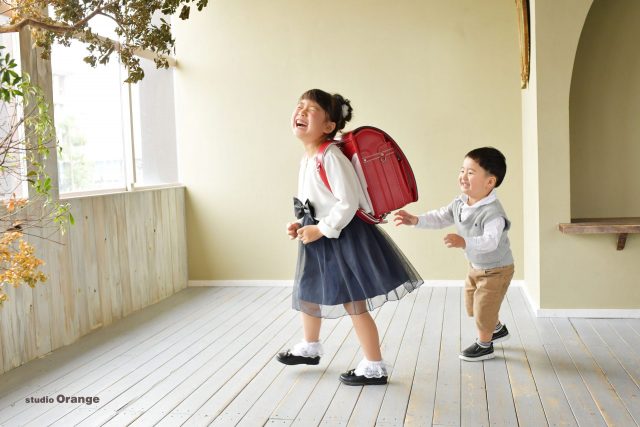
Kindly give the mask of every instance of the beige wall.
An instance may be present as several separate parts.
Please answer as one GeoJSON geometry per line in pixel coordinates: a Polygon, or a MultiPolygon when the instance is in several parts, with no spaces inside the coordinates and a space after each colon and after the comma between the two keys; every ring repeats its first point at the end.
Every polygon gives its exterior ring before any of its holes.
{"type": "Polygon", "coordinates": [[[595,0],[588,16],[578,46],[572,81],[570,100],[571,159],[571,214],[573,218],[598,217],[619,217],[623,216],[640,217],[640,180],[636,174],[640,157],[640,54],[637,47],[640,37],[640,2],[636,0],[609,1],[595,0]]]}
{"type": "MultiPolygon", "coordinates": [[[[508,160],[509,172],[499,194],[514,224],[511,239],[518,267],[523,260],[521,113],[516,15],[514,2],[493,1],[324,1],[316,3],[250,0],[212,1],[205,11],[177,27],[179,69],[176,87],[180,167],[187,194],[189,272],[190,280],[265,279],[292,279],[297,246],[284,236],[284,224],[292,219],[291,198],[296,189],[297,170],[302,148],[289,129],[289,117],[299,94],[315,86],[340,93],[351,99],[356,112],[351,126],[370,124],[386,129],[402,146],[416,171],[421,200],[408,208],[416,213],[448,204],[458,192],[456,178],[464,153],[473,148],[488,144],[502,149],[508,160]]],[[[441,241],[444,231],[399,230],[386,227],[426,279],[462,279],[466,268],[462,251],[446,249],[441,241]]],[[[515,277],[523,277],[519,267],[515,277]]]]}
{"type": "MultiPolygon", "coordinates": [[[[529,90],[535,92],[524,96],[523,125],[524,130],[535,127],[537,135],[528,135],[524,141],[531,145],[525,148],[525,154],[534,154],[531,158],[524,156],[525,187],[533,190],[524,194],[525,217],[527,245],[539,245],[539,251],[531,250],[533,258],[529,260],[525,272],[525,281],[530,294],[541,308],[637,309],[640,305],[640,290],[633,281],[637,274],[637,261],[640,257],[640,239],[630,237],[625,250],[616,252],[614,235],[564,235],[557,230],[558,223],[569,221],[571,217],[570,152],[569,113],[569,95],[576,52],[583,25],[592,2],[591,0],[575,0],[560,2],[548,0],[531,1],[535,23],[533,43],[535,55],[534,84],[529,90]]],[[[634,179],[634,172],[630,171],[627,178],[634,179]]],[[[624,2],[628,7],[633,2],[628,0],[624,2]]]]}
{"type": "MultiPolygon", "coordinates": [[[[537,100],[537,45],[535,41],[536,27],[536,14],[530,12],[530,73],[528,85],[521,93],[522,122],[523,178],[523,226],[524,253],[523,268],[526,290],[533,304],[539,307],[540,299],[540,221],[539,215],[540,207],[540,198],[538,185],[539,177],[538,135],[537,100]]],[[[535,6],[531,4],[532,12],[535,6]]]]}

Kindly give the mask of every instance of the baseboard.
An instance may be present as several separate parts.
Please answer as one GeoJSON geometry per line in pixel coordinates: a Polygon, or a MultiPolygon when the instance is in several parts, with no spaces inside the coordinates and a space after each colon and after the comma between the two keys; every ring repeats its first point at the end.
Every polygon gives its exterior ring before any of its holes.
{"type": "MultiPolygon", "coordinates": [[[[229,286],[248,287],[289,287],[293,286],[293,280],[189,280],[188,285],[190,287],[225,287],[229,286]]],[[[464,287],[464,280],[425,280],[424,286],[435,287],[464,287]]],[[[511,286],[521,287],[524,282],[520,280],[513,280],[511,286]]]]}
{"type": "MultiPolygon", "coordinates": [[[[293,280],[191,280],[187,283],[189,287],[225,287],[229,286],[248,287],[289,287],[293,286],[293,280]]],[[[436,287],[461,287],[465,285],[463,280],[425,280],[425,286],[436,287]]]]}
{"type": "Polygon", "coordinates": [[[539,318],[609,318],[613,319],[630,318],[640,318],[640,309],[552,309],[548,309],[540,308],[538,304],[535,304],[528,291],[523,281],[517,281],[521,283],[516,285],[514,280],[511,286],[521,286],[528,304],[535,316],[539,318]]]}
{"type": "Polygon", "coordinates": [[[613,319],[630,318],[640,318],[640,310],[636,309],[539,309],[535,311],[536,317],[549,318],[609,318],[613,319]]]}
{"type": "MultiPolygon", "coordinates": [[[[541,309],[534,302],[529,294],[526,286],[524,280],[513,280],[510,286],[522,288],[527,302],[532,311],[536,317],[551,318],[621,318],[640,318],[640,310],[636,309],[541,309]]],[[[188,287],[289,287],[293,286],[293,280],[189,280],[188,287]]],[[[425,280],[424,286],[433,287],[464,287],[464,280],[425,280]]]]}
{"type": "Polygon", "coordinates": [[[188,287],[264,287],[293,287],[293,280],[188,280],[188,287]]]}

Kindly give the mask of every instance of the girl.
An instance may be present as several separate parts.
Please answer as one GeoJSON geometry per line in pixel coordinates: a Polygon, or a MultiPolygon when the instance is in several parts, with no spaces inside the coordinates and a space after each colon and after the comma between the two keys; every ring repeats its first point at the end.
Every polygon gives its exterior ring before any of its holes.
{"type": "Polygon", "coordinates": [[[366,223],[355,216],[357,208],[371,211],[352,164],[335,145],[328,146],[322,161],[332,191],[324,185],[316,168],[316,153],[323,141],[332,140],[352,117],[350,101],[337,94],[333,95],[318,89],[311,89],[301,96],[291,119],[292,132],[303,144],[306,153],[301,162],[298,187],[298,197],[294,199],[294,211],[299,221],[287,224],[287,235],[300,241],[293,293],[293,308],[301,312],[304,339],[290,350],[277,354],[277,360],[288,365],[306,364],[318,365],[323,349],[319,341],[321,318],[334,318],[345,315],[350,315],[365,357],[356,368],[342,374],[339,380],[348,385],[386,384],[388,373],[381,354],[377,327],[369,312],[390,300],[398,300],[421,285],[423,281],[409,262],[387,235],[379,227],[366,223]]]}

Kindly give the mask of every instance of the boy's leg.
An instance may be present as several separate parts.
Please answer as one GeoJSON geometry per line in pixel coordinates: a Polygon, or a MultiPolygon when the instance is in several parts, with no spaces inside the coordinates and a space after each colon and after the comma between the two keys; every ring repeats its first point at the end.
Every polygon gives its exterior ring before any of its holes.
{"type": "MultiPolygon", "coordinates": [[[[465,281],[465,307],[469,317],[477,317],[476,304],[477,298],[478,286],[482,284],[482,274],[485,270],[479,270],[475,269],[470,265],[467,277],[465,281]]],[[[468,361],[477,361],[489,359],[494,357],[493,353],[493,349],[490,345],[486,347],[482,347],[476,342],[475,342],[460,352],[459,358],[468,361]]],[[[480,337],[480,341],[482,341],[482,337],[480,337]]]]}
{"type": "Polygon", "coordinates": [[[495,328],[498,323],[500,307],[505,296],[514,273],[514,267],[511,265],[504,267],[496,268],[488,270],[484,270],[482,275],[478,277],[477,284],[477,290],[474,296],[474,311],[476,324],[480,341],[485,342],[490,342],[492,338],[495,328]]]}
{"type": "Polygon", "coordinates": [[[467,313],[470,318],[474,316],[473,306],[474,308],[474,296],[477,288],[475,282],[475,277],[474,270],[470,265],[469,271],[465,280],[464,298],[465,302],[465,306],[467,313]]]}
{"type": "Polygon", "coordinates": [[[469,275],[470,281],[474,283],[475,287],[475,291],[473,294],[472,311],[474,315],[478,332],[478,341],[462,351],[459,357],[464,360],[469,361],[478,361],[490,359],[494,357],[493,343],[492,340],[494,331],[498,322],[498,317],[500,306],[503,300],[510,282],[513,275],[513,266],[486,270],[481,270],[471,269],[469,275]]]}

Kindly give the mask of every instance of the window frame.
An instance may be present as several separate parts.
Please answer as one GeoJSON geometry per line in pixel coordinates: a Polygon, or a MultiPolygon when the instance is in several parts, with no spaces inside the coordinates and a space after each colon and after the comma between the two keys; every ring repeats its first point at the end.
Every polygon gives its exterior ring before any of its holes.
{"type": "MultiPolygon", "coordinates": [[[[125,188],[112,188],[64,193],[60,196],[58,178],[58,154],[56,150],[52,150],[47,158],[47,169],[52,178],[52,184],[55,190],[51,195],[58,199],[71,199],[79,197],[107,194],[113,194],[130,192],[141,190],[176,187],[182,185],[178,182],[171,182],[160,184],[151,184],[145,185],[136,182],[135,152],[135,132],[133,126],[134,120],[133,97],[131,83],[126,83],[126,110],[123,104],[123,114],[124,124],[128,130],[123,141],[124,158],[125,168],[124,172],[125,188]],[[55,169],[55,174],[51,172],[51,167],[55,169]]],[[[33,53],[30,43],[23,43],[23,38],[29,36],[28,29],[18,32],[20,51],[20,60],[22,71],[34,76],[39,74],[40,80],[46,81],[50,89],[52,89],[52,72],[50,60],[46,67],[40,67],[36,64],[45,61],[38,57],[34,63],[26,63],[21,59],[25,56],[33,53]],[[25,45],[29,46],[28,52],[25,52],[25,45]],[[44,68],[45,72],[41,73],[44,68]]],[[[134,50],[134,55],[141,58],[152,61],[159,57],[166,60],[169,66],[169,70],[174,71],[177,66],[177,61],[173,56],[159,55],[147,49],[138,48],[134,50]]],[[[45,96],[50,106],[50,114],[56,114],[53,110],[54,103],[52,90],[45,91],[45,96]]],[[[100,39],[114,43],[116,53],[121,49],[121,44],[110,38],[99,36],[100,39]]],[[[0,9],[0,15],[11,17],[10,11],[0,9]]],[[[40,85],[41,81],[34,84],[40,85]]]]}
{"type": "MultiPolygon", "coordinates": [[[[131,83],[126,83],[123,90],[126,94],[126,100],[122,106],[124,126],[129,131],[125,133],[123,142],[124,162],[124,174],[125,188],[111,188],[72,192],[67,192],[59,195],[59,199],[69,199],[88,196],[106,194],[114,194],[133,191],[173,187],[180,186],[180,182],[169,182],[161,184],[142,184],[137,182],[135,161],[136,155],[136,139],[134,125],[133,91],[131,83]]],[[[153,61],[156,58],[162,58],[166,59],[169,65],[169,70],[173,71],[177,66],[177,62],[175,58],[157,54],[148,50],[139,48],[134,50],[134,55],[140,58],[153,61]]],[[[98,36],[100,39],[109,41],[115,44],[116,48],[115,51],[119,51],[121,44],[118,42],[106,37],[98,36]]],[[[57,167],[57,152],[56,155],[55,153],[57,167]]]]}

